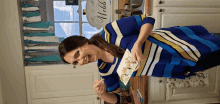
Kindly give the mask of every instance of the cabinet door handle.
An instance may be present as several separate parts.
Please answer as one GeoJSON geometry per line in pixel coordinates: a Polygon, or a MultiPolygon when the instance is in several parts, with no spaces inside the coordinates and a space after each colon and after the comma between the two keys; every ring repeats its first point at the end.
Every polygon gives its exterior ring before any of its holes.
{"type": "Polygon", "coordinates": [[[163,12],[164,10],[165,9],[160,9],[159,12],[163,12]]]}
{"type": "Polygon", "coordinates": [[[98,97],[95,99],[100,100],[100,98],[98,97]]]}
{"type": "Polygon", "coordinates": [[[159,80],[159,83],[163,83],[164,81],[163,80],[159,80]]]}
{"type": "Polygon", "coordinates": [[[159,0],[159,4],[162,4],[164,2],[160,1],[159,0]]]}

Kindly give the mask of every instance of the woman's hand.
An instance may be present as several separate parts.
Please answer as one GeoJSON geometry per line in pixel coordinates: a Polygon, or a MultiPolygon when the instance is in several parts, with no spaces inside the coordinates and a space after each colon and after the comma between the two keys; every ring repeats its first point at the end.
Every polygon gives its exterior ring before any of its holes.
{"type": "Polygon", "coordinates": [[[101,80],[97,80],[94,82],[94,86],[93,87],[98,95],[105,93],[106,93],[106,87],[104,83],[101,83],[105,80],[103,79],[101,80]]]}
{"type": "Polygon", "coordinates": [[[141,61],[144,57],[142,53],[141,46],[143,45],[137,42],[135,42],[135,45],[134,43],[133,47],[131,51],[132,57],[131,58],[132,62],[137,63],[134,61],[138,61],[139,63],[138,67],[133,71],[139,70],[137,69],[140,67],[141,61]]]}

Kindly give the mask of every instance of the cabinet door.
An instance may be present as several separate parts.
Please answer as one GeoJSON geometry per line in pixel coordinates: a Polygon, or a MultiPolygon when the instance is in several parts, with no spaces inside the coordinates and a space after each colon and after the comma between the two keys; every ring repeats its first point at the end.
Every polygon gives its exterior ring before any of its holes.
{"type": "Polygon", "coordinates": [[[179,79],[151,77],[150,76],[149,91],[149,100],[150,104],[180,104],[193,103],[200,104],[204,103],[206,104],[210,103],[214,103],[218,102],[219,93],[219,89],[220,77],[219,78],[220,73],[219,68],[220,70],[220,66],[219,66],[208,69],[203,73],[207,73],[204,78],[199,77],[195,76],[188,78],[184,79],[186,80],[179,79]],[[169,86],[171,82],[175,83],[176,85],[177,86],[187,81],[189,81],[191,85],[191,87],[182,86],[177,88],[176,88],[169,86]],[[207,84],[204,86],[198,86],[198,84],[201,80],[205,80],[207,79],[208,84],[207,84]],[[168,80],[172,80],[172,81],[168,81],[168,80]],[[192,81],[192,85],[191,83],[192,81]]]}
{"type": "Polygon", "coordinates": [[[164,6],[169,7],[209,7],[211,8],[216,7],[220,7],[220,0],[154,0],[154,5],[157,7],[166,7],[164,6]]]}
{"type": "MultiPolygon", "coordinates": [[[[27,88],[28,98],[29,104],[33,100],[42,99],[61,98],[63,102],[65,102],[64,98],[70,101],[69,97],[71,97],[71,99],[75,99],[75,100],[71,100],[71,102],[81,102],[87,104],[86,101],[87,101],[93,104],[100,104],[100,101],[96,99],[96,95],[94,90],[93,89],[93,82],[96,80],[100,79],[100,75],[98,73],[98,68],[96,64],[92,63],[89,64],[81,66],[77,66],[74,70],[72,65],[63,65],[33,66],[26,66],[25,68],[26,72],[27,88]],[[85,98],[89,96],[87,95],[92,96],[92,100],[86,99],[85,98]],[[77,101],[78,98],[79,101],[77,101]]],[[[53,99],[50,101],[57,101],[59,100],[53,99]]],[[[47,103],[36,103],[39,104],[49,104],[47,103]]],[[[48,101],[50,100],[46,100],[44,101],[48,101]]],[[[43,102],[44,100],[40,101],[43,102]]]]}
{"type": "Polygon", "coordinates": [[[196,25],[201,25],[205,27],[210,33],[220,33],[220,19],[219,21],[220,15],[220,8],[175,8],[161,7],[157,7],[155,8],[154,9],[154,17],[156,17],[155,28],[153,29],[159,28],[163,28],[175,26],[179,26],[196,25]]]}
{"type": "MultiPolygon", "coordinates": [[[[192,81],[192,86],[188,88],[187,87],[179,88],[172,88],[167,86],[166,95],[166,101],[184,100],[189,99],[209,98],[214,98],[219,96],[219,87],[220,77],[219,79],[220,72],[219,70],[220,66],[216,66],[218,67],[209,68],[211,69],[206,70],[207,74],[207,76],[203,78],[202,79],[196,76],[191,77],[191,80],[190,78],[186,78],[185,80],[171,81],[172,82],[178,82],[180,81],[180,84],[184,83],[182,82],[181,81],[189,81],[191,83],[192,81]],[[204,86],[197,86],[200,81],[200,80],[204,80],[207,79],[208,84],[207,84],[204,86]]],[[[168,78],[167,80],[169,80],[168,78]]]]}

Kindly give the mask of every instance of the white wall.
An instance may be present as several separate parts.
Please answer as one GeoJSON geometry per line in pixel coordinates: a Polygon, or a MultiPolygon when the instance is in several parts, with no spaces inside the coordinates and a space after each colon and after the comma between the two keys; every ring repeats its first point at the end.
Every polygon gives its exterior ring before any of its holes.
{"type": "Polygon", "coordinates": [[[2,95],[4,104],[27,104],[26,92],[25,88],[26,86],[25,82],[25,78],[23,62],[23,58],[21,45],[20,26],[18,14],[18,9],[17,0],[1,0],[0,5],[0,46],[1,50],[0,53],[0,75],[2,83],[1,85],[2,91],[2,95]]]}

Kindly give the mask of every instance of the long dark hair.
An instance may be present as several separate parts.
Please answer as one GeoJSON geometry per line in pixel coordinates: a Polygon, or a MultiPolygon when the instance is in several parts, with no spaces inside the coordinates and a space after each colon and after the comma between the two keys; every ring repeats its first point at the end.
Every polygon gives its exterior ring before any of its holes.
{"type": "Polygon", "coordinates": [[[62,41],[59,45],[59,47],[58,47],[61,59],[66,63],[71,64],[67,62],[64,59],[64,55],[69,52],[82,46],[86,43],[88,42],[88,44],[92,44],[108,52],[114,56],[115,57],[122,58],[125,52],[125,50],[123,48],[119,47],[114,44],[108,43],[101,37],[101,33],[101,32],[94,35],[89,39],[86,38],[82,36],[72,36],[68,37],[62,41]]]}

